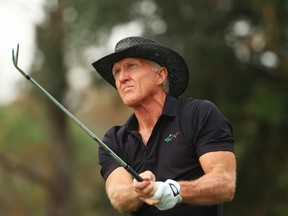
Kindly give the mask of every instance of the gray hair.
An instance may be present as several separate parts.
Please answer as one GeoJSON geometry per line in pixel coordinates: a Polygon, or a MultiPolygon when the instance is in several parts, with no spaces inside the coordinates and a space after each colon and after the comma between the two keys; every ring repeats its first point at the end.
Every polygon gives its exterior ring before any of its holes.
{"type": "MultiPolygon", "coordinates": [[[[168,94],[169,92],[169,84],[168,75],[161,85],[164,91],[168,94]]],[[[152,71],[157,72],[160,70],[161,66],[157,63],[153,61],[149,60],[150,64],[151,62],[152,71]]]]}

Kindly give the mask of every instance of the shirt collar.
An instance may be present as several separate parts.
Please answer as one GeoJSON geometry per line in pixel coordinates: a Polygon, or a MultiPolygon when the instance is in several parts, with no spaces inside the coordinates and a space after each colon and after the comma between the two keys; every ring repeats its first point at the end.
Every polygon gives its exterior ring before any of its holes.
{"type": "Polygon", "coordinates": [[[168,116],[173,117],[177,115],[177,98],[173,97],[169,95],[167,95],[165,101],[162,113],[161,115],[166,116],[168,116]]]}
{"type": "MultiPolygon", "coordinates": [[[[173,97],[169,95],[167,95],[165,101],[161,116],[166,116],[173,117],[177,115],[177,98],[173,97]]],[[[138,125],[138,121],[134,113],[133,113],[129,118],[126,123],[126,129],[129,130],[134,130],[136,129],[138,125]]]]}

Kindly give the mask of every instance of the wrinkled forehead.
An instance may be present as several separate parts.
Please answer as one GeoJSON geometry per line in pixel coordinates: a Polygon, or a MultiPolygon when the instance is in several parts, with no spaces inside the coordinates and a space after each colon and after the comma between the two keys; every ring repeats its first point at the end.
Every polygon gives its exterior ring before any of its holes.
{"type": "Polygon", "coordinates": [[[121,67],[121,65],[125,65],[133,63],[139,63],[143,64],[150,63],[151,61],[147,59],[143,58],[133,57],[127,57],[129,58],[125,58],[120,60],[115,63],[114,64],[112,68],[113,71],[116,68],[121,67]]]}

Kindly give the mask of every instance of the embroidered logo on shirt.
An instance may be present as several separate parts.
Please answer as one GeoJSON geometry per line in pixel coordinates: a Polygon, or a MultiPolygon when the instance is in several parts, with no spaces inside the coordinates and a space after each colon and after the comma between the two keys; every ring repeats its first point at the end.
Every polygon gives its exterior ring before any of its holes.
{"type": "Polygon", "coordinates": [[[164,141],[166,142],[170,142],[177,138],[177,137],[179,133],[179,131],[174,134],[170,134],[167,138],[166,137],[164,141]]]}

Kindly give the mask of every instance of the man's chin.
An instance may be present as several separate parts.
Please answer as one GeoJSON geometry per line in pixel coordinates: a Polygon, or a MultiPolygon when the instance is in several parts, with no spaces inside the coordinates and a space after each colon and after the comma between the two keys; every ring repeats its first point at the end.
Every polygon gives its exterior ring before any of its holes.
{"type": "Polygon", "coordinates": [[[133,107],[137,106],[137,105],[139,102],[140,101],[134,98],[124,98],[126,99],[122,100],[124,104],[125,105],[129,107],[133,107]]]}

